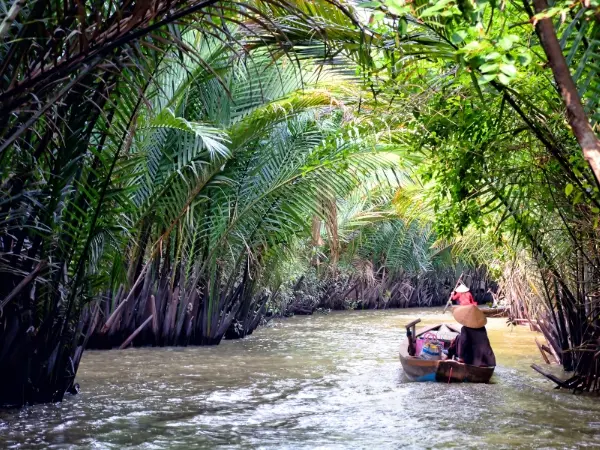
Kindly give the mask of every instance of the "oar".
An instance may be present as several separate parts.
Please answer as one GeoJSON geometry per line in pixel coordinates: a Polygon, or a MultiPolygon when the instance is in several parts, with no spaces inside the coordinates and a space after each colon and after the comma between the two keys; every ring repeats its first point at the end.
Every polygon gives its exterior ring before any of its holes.
{"type": "Polygon", "coordinates": [[[445,313],[447,309],[451,304],[452,294],[452,292],[454,292],[460,283],[461,283],[464,272],[463,272],[459,278],[456,284],[455,283],[455,287],[453,290],[450,294],[449,298],[445,307],[443,311],[443,313],[445,313]]]}

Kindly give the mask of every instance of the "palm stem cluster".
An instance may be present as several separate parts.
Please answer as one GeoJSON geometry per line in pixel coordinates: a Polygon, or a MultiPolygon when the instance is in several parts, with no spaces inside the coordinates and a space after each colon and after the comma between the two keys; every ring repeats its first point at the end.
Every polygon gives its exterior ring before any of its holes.
{"type": "MultiPolygon", "coordinates": [[[[263,259],[295,233],[302,232],[305,216],[314,210],[325,188],[341,192],[357,184],[361,173],[386,162],[353,140],[336,143],[329,137],[344,119],[330,94],[312,89],[319,68],[292,54],[293,44],[283,31],[300,22],[299,33],[320,47],[320,57],[325,58],[324,13],[311,16],[310,3],[264,2],[54,2],[39,1],[28,3],[15,2],[1,23],[0,96],[1,227],[0,232],[0,403],[9,405],[60,400],[71,387],[84,348],[94,339],[101,345],[113,342],[115,328],[123,335],[143,323],[152,323],[153,343],[217,343],[236,316],[248,331],[255,327],[265,301],[253,291],[263,259]]],[[[343,9],[325,3],[325,8],[343,15],[343,9]]]]}

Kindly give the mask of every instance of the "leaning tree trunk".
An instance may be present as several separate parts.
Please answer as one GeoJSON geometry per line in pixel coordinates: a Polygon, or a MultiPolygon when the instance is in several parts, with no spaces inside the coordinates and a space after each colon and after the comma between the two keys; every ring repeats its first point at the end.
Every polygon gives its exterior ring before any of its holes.
{"type": "MultiPolygon", "coordinates": [[[[595,176],[596,180],[600,185],[600,141],[591,126],[580,99],[577,88],[572,78],[555,31],[553,23],[551,18],[543,18],[536,23],[536,30],[554,76],[558,89],[566,107],[568,121],[583,152],[584,157],[588,162],[595,176]]],[[[546,0],[533,0],[534,7],[537,14],[547,11],[549,7],[546,0]]]]}

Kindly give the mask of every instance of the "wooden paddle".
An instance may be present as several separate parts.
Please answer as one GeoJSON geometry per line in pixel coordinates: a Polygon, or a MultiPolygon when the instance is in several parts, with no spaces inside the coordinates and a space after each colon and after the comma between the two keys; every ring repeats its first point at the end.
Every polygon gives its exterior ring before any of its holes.
{"type": "Polygon", "coordinates": [[[443,311],[443,313],[445,313],[448,307],[451,306],[452,298],[452,294],[456,289],[461,282],[464,274],[464,271],[460,276],[456,284],[455,283],[455,287],[450,294],[449,298],[443,311]]]}

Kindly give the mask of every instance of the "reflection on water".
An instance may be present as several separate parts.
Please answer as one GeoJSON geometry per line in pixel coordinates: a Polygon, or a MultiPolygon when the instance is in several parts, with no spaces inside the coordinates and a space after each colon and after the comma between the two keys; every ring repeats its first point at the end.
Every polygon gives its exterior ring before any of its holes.
{"type": "Polygon", "coordinates": [[[416,383],[405,380],[396,352],[406,323],[420,316],[426,324],[452,320],[450,315],[442,316],[438,309],[336,313],[288,319],[259,330],[243,341],[227,341],[217,347],[124,350],[107,352],[89,351],[84,357],[78,377],[83,392],[57,405],[36,406],[15,412],[0,412],[0,448],[237,448],[565,448],[596,447],[600,445],[600,405],[596,400],[553,390],[553,385],[534,373],[528,365],[540,361],[533,334],[523,327],[510,330],[503,319],[490,319],[487,328],[499,362],[491,385],[416,383]]]}

